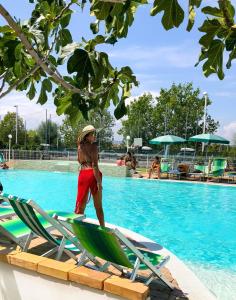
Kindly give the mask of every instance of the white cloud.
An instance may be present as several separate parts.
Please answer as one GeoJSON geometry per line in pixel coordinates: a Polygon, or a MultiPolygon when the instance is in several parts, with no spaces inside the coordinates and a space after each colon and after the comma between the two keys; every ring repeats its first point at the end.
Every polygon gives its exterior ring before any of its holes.
{"type": "Polygon", "coordinates": [[[38,104],[34,100],[30,101],[23,93],[18,93],[14,92],[0,100],[0,115],[2,119],[7,112],[16,112],[14,105],[18,105],[18,110],[19,116],[23,118],[26,122],[26,127],[29,129],[35,129],[40,123],[46,119],[46,108],[47,112],[48,119],[51,114],[51,120],[56,123],[61,124],[63,117],[56,114],[56,109],[53,103],[48,103],[42,106],[38,104]]]}
{"type": "Polygon", "coordinates": [[[236,121],[233,121],[228,124],[224,125],[218,130],[218,134],[221,135],[227,139],[231,141],[231,143],[233,142],[234,138],[236,135],[236,121]]]}
{"type": "Polygon", "coordinates": [[[143,47],[134,45],[123,49],[115,49],[109,53],[111,58],[132,62],[132,66],[133,65],[140,68],[147,68],[160,66],[167,67],[165,66],[180,68],[186,68],[193,67],[198,57],[198,49],[192,47],[190,42],[187,41],[175,46],[143,47]],[[188,51],[185,50],[188,49],[188,51]]]}
{"type": "Polygon", "coordinates": [[[144,91],[136,95],[130,97],[126,99],[125,98],[125,103],[127,107],[129,105],[140,97],[144,95],[145,94],[150,94],[148,93],[152,94],[153,97],[158,97],[160,96],[160,92],[158,91],[153,91],[149,90],[151,91],[144,91]]]}

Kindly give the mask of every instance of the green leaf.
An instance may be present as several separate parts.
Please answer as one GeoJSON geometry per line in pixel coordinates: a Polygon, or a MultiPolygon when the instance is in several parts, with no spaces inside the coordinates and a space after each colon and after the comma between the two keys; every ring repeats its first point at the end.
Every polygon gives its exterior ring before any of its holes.
{"type": "Polygon", "coordinates": [[[85,119],[88,119],[88,114],[89,108],[84,98],[79,94],[73,94],[72,97],[72,104],[74,108],[77,107],[82,114],[85,119]]]}
{"type": "Polygon", "coordinates": [[[91,5],[90,13],[93,17],[94,14],[98,20],[105,20],[109,15],[111,8],[114,4],[113,3],[97,1],[94,1],[92,7],[91,5]]]}
{"type": "Polygon", "coordinates": [[[207,6],[203,8],[202,7],[202,12],[205,14],[207,14],[218,17],[222,17],[224,16],[222,10],[218,9],[220,8],[207,6]]]}
{"type": "Polygon", "coordinates": [[[236,45],[236,38],[235,34],[233,34],[229,36],[225,41],[226,50],[228,51],[232,51],[233,50],[235,45],[236,45]]]}
{"type": "Polygon", "coordinates": [[[228,13],[231,18],[231,22],[234,23],[234,19],[233,21],[235,14],[235,10],[233,5],[232,5],[230,0],[226,0],[222,1],[218,1],[220,9],[223,11],[226,9],[228,13]]]}
{"type": "Polygon", "coordinates": [[[14,33],[14,31],[10,26],[6,25],[2,26],[0,26],[0,33],[14,33]]]}
{"type": "Polygon", "coordinates": [[[138,81],[137,81],[135,76],[134,76],[132,71],[130,67],[126,66],[127,67],[122,67],[118,74],[118,78],[124,83],[130,83],[130,82],[134,83],[135,86],[138,86],[138,81]]]}
{"type": "Polygon", "coordinates": [[[68,94],[58,100],[58,104],[56,103],[55,103],[57,106],[57,113],[58,115],[62,115],[71,105],[71,94],[68,94]]]}
{"type": "Polygon", "coordinates": [[[42,105],[46,103],[47,101],[47,95],[44,87],[42,83],[40,94],[37,102],[38,103],[42,105]]]}
{"type": "Polygon", "coordinates": [[[124,99],[122,99],[117,106],[114,111],[114,114],[117,120],[123,117],[127,112],[127,108],[126,108],[124,99]]]}
{"type": "Polygon", "coordinates": [[[114,45],[117,41],[117,38],[113,35],[111,35],[111,36],[107,38],[105,42],[109,44],[110,44],[114,45]]]}
{"type": "Polygon", "coordinates": [[[188,10],[189,12],[188,20],[187,31],[191,31],[192,28],[194,24],[195,20],[196,13],[195,11],[195,7],[198,8],[201,4],[202,0],[189,0],[188,10]]]}
{"type": "Polygon", "coordinates": [[[221,29],[222,27],[221,23],[217,20],[215,19],[209,20],[205,20],[203,24],[199,29],[200,32],[206,32],[206,34],[204,36],[203,35],[199,41],[200,44],[207,48],[208,48],[214,38],[221,29]]]}
{"type": "Polygon", "coordinates": [[[21,62],[22,61],[17,61],[14,66],[14,74],[17,76],[15,77],[20,77],[22,73],[21,62]]]}
{"type": "Polygon", "coordinates": [[[90,40],[84,48],[86,49],[84,50],[90,51],[94,50],[97,45],[100,44],[105,43],[105,37],[101,35],[97,35],[95,38],[90,40]]]}
{"type": "MultiPolygon", "coordinates": [[[[75,126],[76,126],[77,123],[81,121],[81,113],[78,108],[71,105],[66,111],[66,114],[69,115],[69,119],[72,125],[75,126]]],[[[82,117],[85,119],[88,119],[88,116],[87,115],[82,117]]]]}
{"type": "Polygon", "coordinates": [[[21,43],[20,43],[16,46],[15,51],[15,57],[18,61],[19,60],[22,58],[22,52],[21,54],[22,48],[23,48],[21,43]]]}
{"type": "Polygon", "coordinates": [[[189,5],[196,6],[198,8],[199,8],[203,0],[189,0],[189,5]]]}
{"type": "Polygon", "coordinates": [[[109,90],[107,96],[107,100],[109,103],[111,99],[112,100],[114,105],[116,106],[119,102],[119,96],[118,98],[119,91],[118,84],[114,84],[109,90]]]}
{"type": "Polygon", "coordinates": [[[189,7],[189,15],[188,20],[187,31],[191,31],[192,28],[194,24],[196,13],[194,9],[194,7],[195,6],[191,5],[189,7]]]}
{"type": "Polygon", "coordinates": [[[131,95],[131,84],[128,83],[124,85],[122,91],[122,98],[124,98],[125,99],[130,97],[131,95]]]}
{"type": "Polygon", "coordinates": [[[69,24],[71,19],[72,10],[67,10],[67,15],[64,16],[60,21],[61,26],[62,28],[66,28],[69,24]]]}
{"type": "Polygon", "coordinates": [[[52,91],[52,85],[51,81],[47,78],[48,79],[44,79],[42,83],[42,87],[45,91],[50,92],[52,91]]]}
{"type": "Polygon", "coordinates": [[[231,52],[229,56],[229,58],[226,65],[227,69],[230,69],[231,68],[232,60],[236,59],[236,48],[234,48],[231,52]]]}
{"type": "Polygon", "coordinates": [[[30,100],[34,99],[36,92],[35,86],[34,86],[33,82],[32,82],[29,90],[27,94],[27,96],[28,96],[30,100]]]}
{"type": "Polygon", "coordinates": [[[84,64],[86,64],[89,58],[88,53],[88,52],[82,49],[77,49],[73,52],[75,53],[69,58],[67,65],[67,69],[69,74],[76,72],[78,72],[83,68],[84,64]]]}
{"type": "Polygon", "coordinates": [[[88,52],[82,49],[76,49],[74,53],[70,58],[68,61],[67,65],[67,69],[69,74],[76,72],[77,72],[76,78],[78,85],[80,88],[84,88],[88,85],[89,77],[90,76],[94,77],[95,76],[95,72],[92,65],[89,54],[88,52]]]}
{"type": "Polygon", "coordinates": [[[93,34],[97,34],[99,31],[99,21],[97,21],[93,23],[90,23],[90,28],[93,33],[93,34]]]}
{"type": "Polygon", "coordinates": [[[68,44],[72,43],[73,42],[71,34],[69,30],[67,29],[62,29],[59,31],[59,35],[61,46],[64,47],[68,44]]]}
{"type": "Polygon", "coordinates": [[[174,27],[179,27],[179,25],[183,22],[184,16],[184,12],[180,5],[179,6],[178,0],[155,0],[154,3],[153,7],[151,11],[151,16],[155,16],[157,13],[164,12],[162,19],[162,23],[165,29],[168,30],[174,27]]]}
{"type": "Polygon", "coordinates": [[[30,55],[26,54],[25,54],[23,58],[25,63],[30,67],[33,67],[35,65],[35,61],[30,55]]]}
{"type": "Polygon", "coordinates": [[[224,43],[220,40],[214,40],[211,44],[208,51],[207,52],[207,61],[204,63],[203,68],[204,75],[207,77],[211,74],[213,73],[217,73],[218,77],[222,80],[224,78],[223,67],[223,59],[224,43]]]}
{"type": "Polygon", "coordinates": [[[57,66],[57,61],[55,57],[51,55],[49,55],[48,60],[55,66],[57,66]]]}

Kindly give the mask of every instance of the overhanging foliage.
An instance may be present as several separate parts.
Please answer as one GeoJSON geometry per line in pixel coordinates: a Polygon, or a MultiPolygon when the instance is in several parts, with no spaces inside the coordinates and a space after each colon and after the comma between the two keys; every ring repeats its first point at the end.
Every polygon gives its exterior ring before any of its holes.
{"type": "MultiPolygon", "coordinates": [[[[130,96],[131,87],[139,85],[129,65],[118,69],[111,65],[107,53],[96,51],[97,45],[106,44],[115,44],[118,40],[127,36],[129,27],[133,25],[136,11],[139,6],[147,4],[146,0],[132,0],[107,2],[99,0],[86,1],[72,0],[68,1],[58,0],[29,0],[34,6],[29,20],[22,22],[13,18],[0,3],[0,13],[6,21],[6,25],[0,27],[0,99],[14,89],[26,92],[30,100],[38,96],[38,103],[43,104],[47,102],[49,95],[53,95],[58,114],[67,114],[72,122],[77,122],[81,111],[84,117],[88,119],[88,112],[96,108],[106,109],[112,101],[115,107],[114,115],[118,119],[126,114],[125,99],[130,96]],[[71,17],[74,12],[73,7],[83,10],[85,5],[90,5],[90,13],[96,20],[90,24],[90,28],[94,35],[93,39],[87,40],[82,37],[80,41],[75,42],[69,28],[71,17]],[[61,74],[57,69],[62,65],[66,65],[67,73],[61,74]],[[37,89],[41,90],[37,96],[37,89]]],[[[205,1],[197,0],[189,0],[187,17],[188,21],[187,30],[189,31],[193,28],[196,11],[200,9],[206,18],[199,30],[204,33],[199,42],[201,46],[201,52],[198,63],[203,63],[202,67],[205,77],[216,73],[220,79],[224,78],[224,66],[223,62],[224,52],[229,54],[228,60],[226,64],[227,69],[231,67],[232,60],[236,58],[236,26],[234,22],[235,10],[230,0],[222,0],[216,1],[216,6],[203,6],[205,1]]],[[[167,30],[180,26],[184,20],[185,13],[178,0],[155,0],[151,12],[152,17],[162,13],[162,26],[167,30]]]]}

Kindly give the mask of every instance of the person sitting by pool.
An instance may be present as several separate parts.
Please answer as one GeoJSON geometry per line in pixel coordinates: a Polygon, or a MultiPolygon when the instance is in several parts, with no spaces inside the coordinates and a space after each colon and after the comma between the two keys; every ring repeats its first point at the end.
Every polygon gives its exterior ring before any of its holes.
{"type": "Polygon", "coordinates": [[[89,126],[84,127],[78,138],[78,161],[81,166],[78,178],[78,187],[77,198],[76,202],[75,213],[80,214],[84,214],[85,209],[88,201],[88,197],[89,191],[93,197],[94,205],[99,222],[101,226],[105,226],[104,218],[104,214],[102,204],[102,174],[98,167],[98,148],[95,142],[95,128],[91,125],[87,125],[89,126]]]}
{"type": "Polygon", "coordinates": [[[9,169],[9,167],[5,162],[0,164],[0,168],[5,169],[9,169]]]}
{"type": "Polygon", "coordinates": [[[126,155],[124,161],[125,159],[125,166],[126,166],[131,170],[132,170],[136,171],[137,161],[134,155],[130,154],[132,153],[128,151],[126,155]]]}
{"type": "Polygon", "coordinates": [[[149,170],[149,176],[148,178],[150,179],[152,174],[155,173],[157,173],[158,180],[159,179],[161,178],[160,171],[161,173],[160,159],[157,155],[154,159],[154,161],[153,161],[149,170]]]}
{"type": "Polygon", "coordinates": [[[122,155],[119,159],[118,158],[116,162],[117,166],[124,166],[125,164],[125,155],[122,155]]]}
{"type": "Polygon", "coordinates": [[[3,190],[3,186],[1,182],[0,183],[0,194],[3,190]]]}

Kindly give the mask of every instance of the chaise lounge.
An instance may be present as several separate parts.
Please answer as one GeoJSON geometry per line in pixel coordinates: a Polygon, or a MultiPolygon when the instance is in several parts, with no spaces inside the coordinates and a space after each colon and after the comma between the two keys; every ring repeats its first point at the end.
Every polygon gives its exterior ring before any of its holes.
{"type": "Polygon", "coordinates": [[[57,221],[52,217],[56,214],[65,217],[83,219],[84,215],[78,215],[71,213],[52,211],[48,211],[46,212],[37,205],[34,201],[22,199],[14,196],[2,193],[0,196],[10,203],[14,211],[19,218],[18,218],[0,223],[0,232],[1,234],[17,244],[21,247],[23,251],[27,251],[30,244],[33,238],[38,236],[43,238],[54,247],[41,256],[49,256],[57,252],[56,260],[57,258],[59,260],[63,252],[76,261],[78,260],[76,256],[71,251],[78,253],[82,251],[81,247],[77,239],[75,239],[63,229],[57,221]],[[51,234],[50,231],[55,229],[62,235],[62,239],[51,234]]]}
{"type": "Polygon", "coordinates": [[[166,287],[173,289],[172,285],[164,276],[161,272],[161,268],[168,262],[169,256],[164,257],[159,254],[135,247],[132,242],[125,237],[118,229],[111,229],[107,227],[103,227],[93,224],[77,220],[64,219],[57,217],[61,224],[65,226],[68,230],[72,230],[86,251],[82,254],[82,258],[80,264],[87,261],[86,253],[90,253],[93,256],[105,260],[105,264],[99,269],[103,271],[112,265],[124,274],[128,275],[133,282],[138,277],[138,270],[150,270],[150,275],[144,279],[145,284],[150,284],[155,279],[159,279],[160,283],[166,287]],[[128,268],[132,270],[130,274],[128,268]]]}

